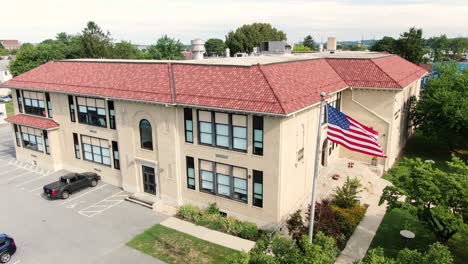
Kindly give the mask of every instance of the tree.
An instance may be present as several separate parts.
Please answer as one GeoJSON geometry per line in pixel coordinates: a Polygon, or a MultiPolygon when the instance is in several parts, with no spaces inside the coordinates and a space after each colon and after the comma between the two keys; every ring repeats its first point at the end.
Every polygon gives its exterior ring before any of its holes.
{"type": "Polygon", "coordinates": [[[262,42],[267,41],[276,41],[287,40],[286,35],[284,32],[273,27],[267,23],[255,23],[243,25],[235,30],[237,31],[230,31],[226,37],[226,44],[230,50],[231,54],[232,55],[238,52],[242,52],[251,53],[254,47],[258,47],[262,42]]]}
{"type": "Polygon", "coordinates": [[[8,50],[7,51],[1,43],[0,44],[0,56],[3,56],[8,54],[9,53],[8,50]]]}
{"type": "Polygon", "coordinates": [[[467,221],[468,191],[468,164],[455,156],[453,156],[451,161],[447,163],[448,170],[444,171],[433,167],[432,163],[428,162],[424,162],[419,158],[407,160],[410,168],[409,173],[398,176],[393,182],[395,186],[389,186],[384,189],[380,204],[387,200],[389,209],[398,208],[406,208],[415,214],[419,220],[434,232],[440,242],[445,243],[456,233],[467,226],[463,223],[467,221]]]}
{"type": "Polygon", "coordinates": [[[119,59],[139,59],[143,56],[141,51],[134,45],[130,42],[126,41],[122,41],[118,43],[117,43],[113,46],[112,53],[112,58],[119,59]]]}
{"type": "Polygon", "coordinates": [[[334,239],[324,235],[320,232],[315,236],[313,245],[310,242],[308,236],[303,236],[301,240],[297,242],[291,239],[277,235],[271,238],[267,237],[260,239],[249,253],[242,253],[231,256],[226,263],[235,264],[288,264],[319,263],[321,264],[334,263],[336,257],[338,253],[334,239]]]}
{"type": "Polygon", "coordinates": [[[424,47],[424,40],[422,37],[422,29],[418,29],[413,27],[408,31],[401,34],[399,39],[396,42],[396,53],[408,60],[414,63],[423,63],[424,47]]]}
{"type": "Polygon", "coordinates": [[[302,52],[311,51],[311,50],[308,46],[302,45],[294,45],[293,50],[293,51],[302,52]]]}
{"type": "Polygon", "coordinates": [[[166,35],[164,35],[158,39],[156,44],[149,47],[147,51],[151,59],[157,59],[178,60],[183,59],[182,51],[184,47],[182,43],[178,40],[171,38],[166,35]]]}
{"type": "Polygon", "coordinates": [[[91,21],[87,23],[87,25],[82,31],[82,35],[80,36],[81,50],[81,57],[88,58],[107,58],[111,57],[111,50],[112,46],[110,32],[104,33],[103,31],[95,22],[91,21]]]}
{"type": "Polygon", "coordinates": [[[312,36],[311,35],[307,35],[304,39],[302,43],[302,45],[309,48],[309,50],[315,50],[315,46],[316,46],[315,42],[312,36]]]}
{"type": "Polygon", "coordinates": [[[384,36],[381,40],[376,41],[370,48],[371,51],[384,52],[386,52],[394,54],[396,53],[396,40],[393,38],[388,36],[384,36]]]}
{"type": "Polygon", "coordinates": [[[458,37],[456,38],[454,38],[451,42],[451,48],[454,53],[455,58],[459,61],[462,57],[463,53],[467,50],[468,50],[468,38],[458,37]]]}
{"type": "Polygon", "coordinates": [[[66,46],[65,53],[65,58],[67,59],[71,59],[80,58],[82,54],[81,44],[81,40],[79,35],[71,35],[64,32],[63,32],[56,34],[56,39],[57,41],[62,43],[66,46]]]}
{"type": "Polygon", "coordinates": [[[11,72],[14,77],[22,73],[30,70],[38,66],[51,60],[65,59],[65,54],[66,46],[62,43],[53,40],[49,40],[41,43],[36,46],[29,44],[23,44],[17,53],[16,59],[11,62],[9,66],[11,72]]]}
{"type": "Polygon", "coordinates": [[[432,50],[433,55],[434,59],[434,62],[438,62],[443,60],[447,57],[450,44],[450,42],[446,35],[445,34],[437,37],[432,37],[427,40],[427,44],[432,50]]]}
{"type": "Polygon", "coordinates": [[[413,108],[411,112],[412,121],[423,134],[446,144],[452,149],[459,147],[468,147],[468,142],[465,135],[468,135],[468,106],[466,98],[468,98],[468,70],[462,71],[458,63],[453,62],[446,64],[436,64],[434,69],[437,73],[437,77],[431,77],[428,81],[420,99],[413,108]]]}
{"type": "Polygon", "coordinates": [[[453,258],[448,248],[440,243],[433,243],[426,252],[420,252],[416,250],[411,250],[406,248],[400,251],[399,252],[396,258],[391,258],[385,257],[383,248],[377,248],[369,250],[366,256],[363,260],[357,262],[357,264],[411,264],[415,263],[424,264],[449,264],[453,263],[453,258]]]}
{"type": "Polygon", "coordinates": [[[227,46],[223,40],[215,38],[211,38],[206,41],[205,46],[206,52],[208,56],[224,56],[227,46]]]}

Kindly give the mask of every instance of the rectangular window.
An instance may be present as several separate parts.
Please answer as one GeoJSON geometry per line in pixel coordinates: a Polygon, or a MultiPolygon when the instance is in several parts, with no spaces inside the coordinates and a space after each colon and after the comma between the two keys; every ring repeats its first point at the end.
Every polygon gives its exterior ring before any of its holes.
{"type": "Polygon", "coordinates": [[[263,155],[263,148],[264,128],[263,130],[264,125],[263,123],[264,121],[263,116],[253,116],[253,154],[259,155],[263,155]]]}
{"type": "Polygon", "coordinates": [[[23,113],[23,102],[21,94],[21,91],[20,90],[16,90],[17,101],[18,105],[18,109],[20,113],[23,113]]]}
{"type": "Polygon", "coordinates": [[[14,128],[16,140],[16,145],[19,147],[21,147],[21,135],[19,131],[18,126],[17,124],[14,124],[14,128]]]}
{"type": "Polygon", "coordinates": [[[224,113],[215,113],[215,121],[216,141],[216,146],[218,146],[228,148],[230,147],[229,128],[229,115],[224,113]]]}
{"type": "Polygon", "coordinates": [[[24,101],[24,107],[25,113],[35,115],[42,116],[46,117],[46,110],[44,94],[41,92],[23,91],[24,101]]]}
{"type": "Polygon", "coordinates": [[[114,168],[120,170],[120,159],[119,154],[118,143],[116,141],[112,141],[112,146],[114,162],[114,168]]]}
{"type": "Polygon", "coordinates": [[[212,145],[213,146],[237,150],[245,152],[247,149],[247,115],[241,115],[204,111],[199,110],[198,112],[199,140],[200,144],[212,145]]]}
{"type": "Polygon", "coordinates": [[[195,190],[195,173],[194,162],[194,158],[192,157],[186,156],[187,180],[187,188],[195,190]]]}
{"type": "MultiPolygon", "coordinates": [[[[201,191],[207,192],[245,203],[248,201],[247,181],[248,177],[247,173],[247,169],[230,165],[203,160],[200,160],[200,177],[201,191]]],[[[189,162],[187,159],[187,165],[189,162]]],[[[186,166],[189,168],[189,165],[186,166]]],[[[189,172],[187,172],[188,176],[189,172]]]]}
{"type": "Polygon", "coordinates": [[[206,192],[214,193],[214,178],[213,174],[214,167],[213,169],[214,164],[213,162],[202,160],[200,160],[200,165],[199,163],[200,171],[200,186],[201,186],[200,190],[206,192]]]}
{"type": "Polygon", "coordinates": [[[102,164],[106,166],[111,166],[111,162],[109,144],[107,140],[103,139],[86,136],[82,135],[81,139],[83,150],[83,156],[84,160],[90,161],[95,163],[102,164]]]}
{"type": "Polygon", "coordinates": [[[82,97],[77,97],[78,109],[78,119],[79,123],[102,127],[107,127],[106,120],[106,116],[105,101],[101,99],[90,98],[82,97]]]}
{"type": "Polygon", "coordinates": [[[184,108],[184,118],[185,136],[185,142],[192,143],[193,143],[193,118],[192,109],[188,108],[184,108]]]}
{"type": "Polygon", "coordinates": [[[45,93],[45,96],[47,108],[48,117],[51,118],[53,117],[52,109],[52,105],[50,99],[50,97],[49,93],[45,93]]]}
{"type": "Polygon", "coordinates": [[[114,102],[112,101],[108,101],[109,120],[109,125],[111,129],[116,129],[115,112],[114,106],[114,102]]]}
{"type": "Polygon", "coordinates": [[[45,153],[49,155],[50,155],[50,150],[48,138],[48,134],[46,130],[43,130],[44,143],[45,147],[45,153]]]}
{"type": "Polygon", "coordinates": [[[74,102],[73,97],[72,95],[68,95],[68,100],[69,108],[70,118],[71,122],[76,122],[75,110],[75,106],[74,102]]]}
{"type": "Polygon", "coordinates": [[[77,159],[81,159],[80,149],[79,140],[78,142],[78,137],[77,133],[73,133],[74,148],[75,152],[75,158],[77,159]]]}
{"type": "Polygon", "coordinates": [[[263,207],[263,172],[261,171],[253,170],[253,205],[259,207],[263,207]]]}
{"type": "Polygon", "coordinates": [[[42,130],[37,129],[29,127],[21,126],[20,125],[20,129],[22,138],[23,146],[28,149],[34,150],[39,152],[43,152],[44,150],[44,146],[42,138],[42,130]]]}

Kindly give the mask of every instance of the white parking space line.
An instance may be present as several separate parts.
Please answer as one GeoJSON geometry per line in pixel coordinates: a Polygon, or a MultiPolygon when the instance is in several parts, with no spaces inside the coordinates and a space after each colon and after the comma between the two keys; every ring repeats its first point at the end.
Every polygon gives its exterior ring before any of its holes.
{"type": "Polygon", "coordinates": [[[40,190],[44,187],[42,186],[29,190],[29,192],[33,192],[39,190],[40,190]]]}
{"type": "Polygon", "coordinates": [[[0,175],[4,175],[11,172],[22,169],[23,168],[14,167],[16,168],[14,168],[11,170],[4,171],[0,172],[0,175]]]}
{"type": "Polygon", "coordinates": [[[50,176],[52,174],[49,174],[45,175],[35,178],[19,184],[15,186],[17,187],[22,186],[31,182],[33,182],[40,179],[50,176]]]}
{"type": "Polygon", "coordinates": [[[98,187],[96,187],[89,191],[82,194],[71,199],[66,200],[59,205],[63,205],[69,202],[73,201],[86,195],[87,194],[88,194],[104,187],[108,185],[109,184],[104,184],[98,187]]]}
{"type": "Polygon", "coordinates": [[[18,260],[19,261],[17,261],[11,264],[18,264],[22,262],[18,260]]]}
{"type": "Polygon", "coordinates": [[[104,199],[81,210],[78,213],[82,215],[90,218],[104,212],[105,211],[123,202],[128,195],[123,195],[124,191],[121,191],[104,199]],[[115,199],[119,197],[122,197],[119,199],[115,199]]]}
{"type": "Polygon", "coordinates": [[[23,172],[14,177],[7,179],[7,181],[10,181],[15,179],[18,178],[26,176],[30,173],[32,172],[30,171],[27,171],[23,172]]]}

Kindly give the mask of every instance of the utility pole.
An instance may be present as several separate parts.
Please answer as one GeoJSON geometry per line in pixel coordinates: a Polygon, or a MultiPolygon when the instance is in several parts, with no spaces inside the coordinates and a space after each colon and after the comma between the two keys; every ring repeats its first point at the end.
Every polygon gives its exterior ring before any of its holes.
{"type": "Polygon", "coordinates": [[[321,148],[320,149],[321,143],[321,129],[322,125],[321,121],[321,117],[323,113],[323,109],[325,105],[325,99],[326,93],[321,91],[320,95],[321,99],[320,104],[319,116],[318,120],[317,137],[316,148],[315,159],[314,172],[313,179],[312,194],[310,209],[309,232],[310,241],[312,244],[313,238],[313,232],[315,212],[315,206],[316,200],[315,196],[316,188],[316,181],[318,176],[319,170],[319,164],[321,148]]]}

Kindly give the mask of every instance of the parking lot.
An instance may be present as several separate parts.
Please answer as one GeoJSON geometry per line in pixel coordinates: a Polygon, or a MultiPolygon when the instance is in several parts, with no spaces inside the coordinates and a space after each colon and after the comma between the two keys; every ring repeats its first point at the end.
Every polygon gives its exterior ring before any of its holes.
{"type": "Polygon", "coordinates": [[[162,263],[157,260],[124,246],[132,237],[168,217],[124,200],[130,194],[117,187],[101,182],[95,188],[88,188],[73,194],[66,200],[49,200],[42,195],[42,185],[55,181],[67,171],[52,172],[36,167],[29,163],[19,162],[15,158],[12,134],[9,125],[0,125],[0,233],[6,233],[15,239],[19,250],[13,257],[10,263],[18,264],[79,263],[145,263],[162,263]]]}

